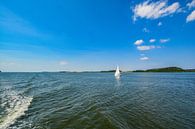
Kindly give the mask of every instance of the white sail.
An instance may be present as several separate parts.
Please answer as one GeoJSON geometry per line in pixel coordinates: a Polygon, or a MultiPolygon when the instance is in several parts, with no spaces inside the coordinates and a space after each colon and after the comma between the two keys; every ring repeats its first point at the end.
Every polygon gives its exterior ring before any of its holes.
{"type": "Polygon", "coordinates": [[[115,76],[116,78],[120,78],[120,71],[118,65],[116,69],[115,76]]]}

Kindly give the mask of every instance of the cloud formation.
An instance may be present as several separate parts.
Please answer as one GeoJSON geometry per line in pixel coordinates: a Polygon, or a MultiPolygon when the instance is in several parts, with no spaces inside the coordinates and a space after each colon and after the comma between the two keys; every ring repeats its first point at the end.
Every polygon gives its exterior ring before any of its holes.
{"type": "Polygon", "coordinates": [[[134,42],[136,43],[133,44],[137,45],[140,45],[144,43],[145,42],[141,39],[134,42]]]}
{"type": "Polygon", "coordinates": [[[190,9],[194,7],[195,7],[195,0],[191,0],[193,1],[189,3],[187,3],[188,8],[190,9]]]}
{"type": "Polygon", "coordinates": [[[146,57],[141,57],[140,60],[143,61],[149,60],[149,58],[145,56],[146,57]]]}
{"type": "Polygon", "coordinates": [[[186,22],[190,22],[195,20],[195,10],[191,12],[192,13],[188,15],[186,19],[186,22]]]}
{"type": "Polygon", "coordinates": [[[179,11],[180,4],[177,2],[174,3],[170,5],[167,5],[167,1],[164,1],[152,2],[148,0],[144,2],[135,6],[133,9],[134,17],[133,15],[133,19],[135,22],[138,17],[142,18],[151,19],[155,19],[166,16],[173,14],[179,11]]]}
{"type": "Polygon", "coordinates": [[[68,62],[66,61],[61,61],[60,60],[59,65],[63,66],[68,64],[68,62]]]}
{"type": "Polygon", "coordinates": [[[143,28],[143,32],[148,33],[150,32],[147,28],[143,28]]]}
{"type": "Polygon", "coordinates": [[[137,46],[137,49],[141,51],[145,51],[150,50],[155,48],[155,46],[153,45],[149,45],[151,46],[144,45],[146,46],[137,46]]]}
{"type": "Polygon", "coordinates": [[[159,21],[158,26],[161,26],[162,24],[162,22],[160,22],[159,21]]]}
{"type": "Polygon", "coordinates": [[[156,39],[150,39],[149,42],[152,43],[156,41],[156,39]]]}
{"type": "Polygon", "coordinates": [[[165,43],[170,41],[170,39],[160,39],[160,43],[165,43]]]}

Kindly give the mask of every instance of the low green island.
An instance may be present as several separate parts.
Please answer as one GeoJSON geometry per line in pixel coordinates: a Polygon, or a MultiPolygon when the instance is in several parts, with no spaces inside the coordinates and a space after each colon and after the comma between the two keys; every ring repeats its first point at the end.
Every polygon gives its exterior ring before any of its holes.
{"type": "MultiPolygon", "coordinates": [[[[105,72],[115,72],[117,70],[110,70],[106,71],[99,71],[104,73],[105,72]]],[[[122,72],[121,69],[120,72],[122,72]]]]}
{"type": "MultiPolygon", "coordinates": [[[[144,70],[140,70],[128,71],[126,72],[195,72],[195,69],[183,69],[179,67],[166,67],[162,68],[157,68],[144,70]]],[[[99,71],[102,72],[115,72],[115,70],[109,70],[107,71],[99,71]]]]}
{"type": "Polygon", "coordinates": [[[195,72],[195,69],[183,69],[179,67],[166,67],[162,68],[157,68],[145,70],[137,70],[131,72],[195,72]]]}

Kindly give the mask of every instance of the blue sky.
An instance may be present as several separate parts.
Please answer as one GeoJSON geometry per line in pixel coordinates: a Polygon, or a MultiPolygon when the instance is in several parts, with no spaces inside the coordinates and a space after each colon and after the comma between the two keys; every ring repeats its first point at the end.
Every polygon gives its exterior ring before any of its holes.
{"type": "Polygon", "coordinates": [[[64,70],[75,71],[98,70],[106,70],[113,69],[118,65],[124,70],[146,69],[151,68],[171,66],[177,66],[185,68],[195,68],[195,62],[194,58],[195,48],[195,0],[176,0],[146,1],[138,0],[134,1],[128,0],[71,0],[49,0],[45,1],[35,0],[0,0],[0,70],[5,71],[53,71],[64,70]]]}

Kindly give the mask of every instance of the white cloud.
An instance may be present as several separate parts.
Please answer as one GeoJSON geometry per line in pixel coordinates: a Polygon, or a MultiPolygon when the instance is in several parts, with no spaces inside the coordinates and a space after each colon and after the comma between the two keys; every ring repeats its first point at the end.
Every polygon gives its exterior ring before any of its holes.
{"type": "Polygon", "coordinates": [[[165,43],[171,40],[169,39],[160,39],[160,43],[165,43]]]}
{"type": "Polygon", "coordinates": [[[14,66],[18,64],[14,62],[13,62],[0,62],[0,65],[9,66],[14,66]]]}
{"type": "Polygon", "coordinates": [[[191,0],[193,1],[191,3],[187,3],[188,8],[190,9],[194,7],[195,7],[195,0],[191,0]]]}
{"type": "Polygon", "coordinates": [[[167,3],[167,1],[164,1],[152,2],[148,0],[144,2],[135,6],[135,8],[133,10],[134,15],[133,18],[134,22],[138,17],[142,18],[151,19],[155,19],[166,16],[170,15],[179,11],[180,4],[177,2],[173,3],[173,4],[168,6],[167,3]]]}
{"type": "Polygon", "coordinates": [[[141,39],[139,40],[138,40],[133,44],[138,45],[140,45],[145,42],[141,39]]]}
{"type": "Polygon", "coordinates": [[[186,19],[186,22],[194,21],[195,19],[195,10],[191,12],[192,13],[188,15],[186,19]]]}
{"type": "Polygon", "coordinates": [[[141,51],[144,51],[154,49],[156,47],[153,45],[149,46],[137,46],[137,49],[141,51]]]}
{"type": "Polygon", "coordinates": [[[150,32],[147,28],[143,28],[143,32],[148,33],[150,32]]]}
{"type": "Polygon", "coordinates": [[[162,24],[162,22],[160,22],[159,21],[158,26],[161,26],[162,24]]]}
{"type": "Polygon", "coordinates": [[[152,43],[156,41],[156,39],[150,39],[149,42],[152,43]]]}
{"type": "Polygon", "coordinates": [[[63,65],[62,66],[69,64],[68,63],[67,61],[61,61],[60,60],[59,65],[63,65]]]}
{"type": "Polygon", "coordinates": [[[140,60],[145,61],[150,59],[147,57],[141,57],[140,60]]]}

